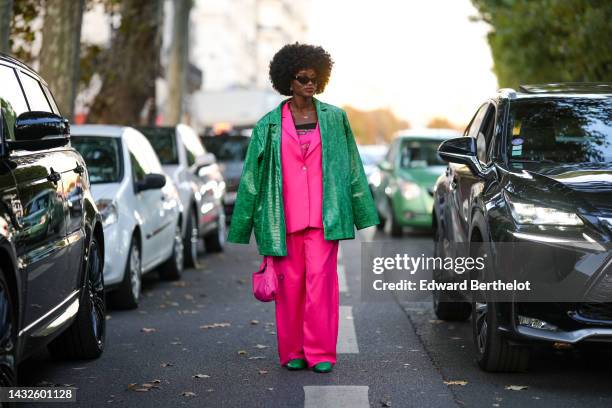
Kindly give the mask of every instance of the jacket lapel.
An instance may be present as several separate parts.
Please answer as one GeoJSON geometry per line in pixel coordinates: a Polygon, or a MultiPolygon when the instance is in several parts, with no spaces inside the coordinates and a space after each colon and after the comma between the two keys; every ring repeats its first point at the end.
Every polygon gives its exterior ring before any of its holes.
{"type": "Polygon", "coordinates": [[[295,142],[299,144],[299,139],[295,125],[290,111],[286,102],[281,109],[281,120],[283,132],[284,132],[294,139],[295,142]]]}
{"type": "MultiPolygon", "coordinates": [[[[326,106],[317,99],[313,97],[315,106],[317,112],[318,124],[321,137],[320,136],[320,141],[316,141],[310,146],[309,153],[313,150],[319,142],[321,144],[322,152],[322,159],[324,164],[327,160],[327,155],[325,150],[329,144],[329,132],[328,125],[329,119],[328,117],[329,113],[326,106]]],[[[325,168],[324,170],[324,176],[325,174],[325,168]]]]}

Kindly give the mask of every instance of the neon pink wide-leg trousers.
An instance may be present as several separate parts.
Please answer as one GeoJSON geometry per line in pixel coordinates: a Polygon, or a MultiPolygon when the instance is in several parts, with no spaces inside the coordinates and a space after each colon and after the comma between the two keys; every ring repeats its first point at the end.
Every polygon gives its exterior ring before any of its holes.
{"type": "Polygon", "coordinates": [[[322,228],[308,228],[287,235],[287,257],[272,257],[275,271],[278,276],[278,290],[276,294],[276,315],[278,347],[280,362],[282,366],[292,359],[301,358],[305,359],[310,367],[322,362],[336,363],[336,346],[338,333],[339,299],[337,264],[338,241],[325,241],[322,228]]]}

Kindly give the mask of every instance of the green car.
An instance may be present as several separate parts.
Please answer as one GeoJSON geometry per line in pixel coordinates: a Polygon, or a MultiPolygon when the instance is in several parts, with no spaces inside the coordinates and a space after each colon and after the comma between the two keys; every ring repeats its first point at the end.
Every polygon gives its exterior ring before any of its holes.
{"type": "Polygon", "coordinates": [[[450,138],[461,136],[459,132],[448,129],[427,129],[418,131],[411,130],[398,133],[391,145],[385,159],[379,163],[379,174],[370,178],[374,188],[374,196],[381,221],[379,228],[384,228],[394,236],[401,236],[403,227],[411,227],[417,229],[428,229],[432,228],[433,186],[446,167],[446,163],[441,160],[437,153],[437,149],[441,142],[450,138]]]}

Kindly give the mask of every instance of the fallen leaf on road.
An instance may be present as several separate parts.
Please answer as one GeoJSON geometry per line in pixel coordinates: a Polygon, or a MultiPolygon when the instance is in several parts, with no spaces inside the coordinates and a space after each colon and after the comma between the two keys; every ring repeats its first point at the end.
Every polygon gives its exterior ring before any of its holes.
{"type": "Polygon", "coordinates": [[[186,286],[186,282],[181,280],[182,281],[178,281],[171,283],[174,285],[172,286],[180,287],[184,287],[186,286]]]}
{"type": "Polygon", "coordinates": [[[528,389],[528,386],[522,385],[507,385],[509,386],[505,386],[505,388],[506,390],[519,391],[523,390],[528,389]]]}
{"type": "Polygon", "coordinates": [[[183,391],[181,395],[185,397],[195,397],[197,394],[193,392],[189,391],[183,391]]]}
{"type": "Polygon", "coordinates": [[[149,390],[148,388],[144,388],[142,387],[137,383],[130,383],[127,388],[132,391],[139,392],[148,392],[149,390]]]}
{"type": "Polygon", "coordinates": [[[161,367],[170,367],[174,366],[174,364],[169,362],[163,362],[162,364],[161,362],[161,367]]]}
{"type": "Polygon", "coordinates": [[[247,281],[244,279],[238,279],[235,281],[239,284],[243,284],[247,281]]]}
{"type": "Polygon", "coordinates": [[[162,381],[159,379],[154,379],[150,381],[152,382],[150,383],[156,384],[160,384],[162,381]]]}
{"type": "Polygon", "coordinates": [[[429,320],[429,323],[434,324],[440,324],[445,322],[442,320],[429,320]]]}
{"type": "Polygon", "coordinates": [[[141,329],[141,332],[146,333],[156,332],[156,329],[154,328],[146,328],[146,327],[141,329]]]}
{"type": "Polygon", "coordinates": [[[259,374],[262,375],[264,375],[268,373],[268,371],[266,370],[259,370],[259,374]]]}
{"type": "Polygon", "coordinates": [[[260,349],[264,349],[269,347],[270,346],[259,344],[258,343],[255,347],[255,348],[260,349]]]}
{"type": "Polygon", "coordinates": [[[449,385],[457,385],[464,386],[468,384],[468,382],[463,380],[452,380],[450,381],[444,381],[444,384],[449,385]]]}
{"type": "Polygon", "coordinates": [[[391,407],[392,405],[391,406],[391,401],[381,401],[381,406],[384,407],[391,407]]]}
{"type": "Polygon", "coordinates": [[[253,325],[255,325],[259,324],[259,320],[251,320],[251,322],[249,322],[253,325]]]}
{"type": "Polygon", "coordinates": [[[216,323],[208,324],[200,326],[200,330],[201,329],[222,328],[231,326],[230,325],[230,323],[225,322],[221,323],[216,323]]]}
{"type": "Polygon", "coordinates": [[[193,378],[210,378],[210,376],[205,374],[201,374],[199,373],[195,375],[194,374],[193,378]]]}
{"type": "Polygon", "coordinates": [[[239,350],[238,353],[240,355],[246,355],[247,353],[247,351],[245,350],[239,350]]]}
{"type": "Polygon", "coordinates": [[[272,387],[267,388],[268,391],[272,391],[275,389],[272,387]]]}

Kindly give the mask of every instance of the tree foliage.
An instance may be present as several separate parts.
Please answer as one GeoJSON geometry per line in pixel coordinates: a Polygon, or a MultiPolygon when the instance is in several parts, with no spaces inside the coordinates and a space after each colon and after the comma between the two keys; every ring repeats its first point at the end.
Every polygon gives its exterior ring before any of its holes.
{"type": "Polygon", "coordinates": [[[410,127],[409,123],[396,117],[394,113],[388,109],[379,109],[367,111],[360,110],[346,105],[344,109],[346,112],[353,132],[357,141],[361,144],[376,144],[390,141],[396,131],[410,127]]]}
{"type": "Polygon", "coordinates": [[[12,55],[26,63],[31,64],[35,58],[33,54],[33,45],[40,34],[40,31],[35,29],[33,22],[43,13],[45,0],[18,0],[13,2],[13,9],[10,33],[10,47],[12,55]]]}
{"type": "Polygon", "coordinates": [[[494,61],[494,68],[500,87],[516,87],[522,83],[579,82],[612,81],[612,6],[609,0],[472,0],[479,13],[479,19],[489,23],[492,29],[488,37],[494,61]]]}
{"type": "Polygon", "coordinates": [[[448,129],[463,130],[464,128],[463,126],[455,124],[448,119],[444,117],[435,117],[431,119],[430,119],[427,124],[426,128],[448,129]]]}

